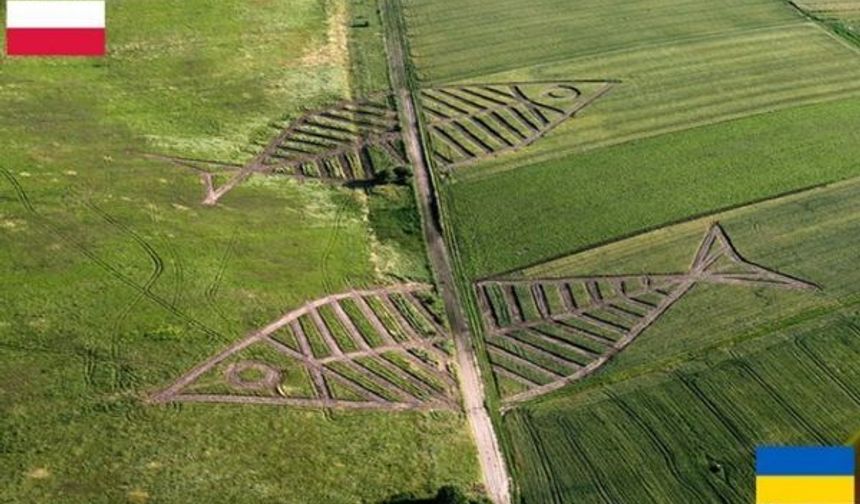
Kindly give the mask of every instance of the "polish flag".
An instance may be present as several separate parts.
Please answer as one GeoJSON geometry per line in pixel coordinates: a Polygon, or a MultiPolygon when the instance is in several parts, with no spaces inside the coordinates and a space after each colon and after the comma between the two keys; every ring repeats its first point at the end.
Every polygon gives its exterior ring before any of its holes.
{"type": "Polygon", "coordinates": [[[7,0],[6,40],[7,54],[11,56],[102,56],[106,53],[105,4],[103,0],[68,1],[64,0],[35,1],[31,0],[7,0]]]}

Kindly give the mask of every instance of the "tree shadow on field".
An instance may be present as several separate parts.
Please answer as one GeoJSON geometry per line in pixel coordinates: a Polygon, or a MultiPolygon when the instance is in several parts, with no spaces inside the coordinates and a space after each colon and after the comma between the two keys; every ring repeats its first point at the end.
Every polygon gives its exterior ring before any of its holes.
{"type": "Polygon", "coordinates": [[[386,499],[378,504],[490,504],[490,501],[482,497],[477,499],[468,497],[458,488],[451,486],[444,486],[437,492],[436,496],[427,498],[421,498],[417,497],[413,494],[402,494],[386,499]]]}

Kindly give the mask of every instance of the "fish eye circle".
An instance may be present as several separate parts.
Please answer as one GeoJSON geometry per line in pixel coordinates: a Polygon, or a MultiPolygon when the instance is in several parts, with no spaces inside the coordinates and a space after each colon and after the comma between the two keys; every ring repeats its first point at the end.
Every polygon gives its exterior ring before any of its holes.
{"type": "Polygon", "coordinates": [[[578,97],[582,94],[575,86],[568,84],[559,84],[547,90],[543,93],[543,97],[560,100],[561,99],[573,99],[578,97]]]}
{"type": "Polygon", "coordinates": [[[251,361],[246,361],[232,364],[227,369],[225,373],[225,378],[231,386],[238,389],[251,390],[257,390],[270,388],[274,388],[280,380],[280,373],[272,367],[264,363],[251,361]]]}

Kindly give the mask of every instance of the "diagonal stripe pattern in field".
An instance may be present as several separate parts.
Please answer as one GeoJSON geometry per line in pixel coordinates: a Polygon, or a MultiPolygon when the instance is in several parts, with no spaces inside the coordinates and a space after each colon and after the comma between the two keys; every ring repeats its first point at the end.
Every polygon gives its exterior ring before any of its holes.
{"type": "Polygon", "coordinates": [[[249,335],[191,370],[171,385],[150,398],[152,403],[185,402],[262,404],[323,408],[395,410],[420,409],[457,409],[456,383],[451,366],[451,357],[446,347],[448,332],[427,304],[430,287],[418,284],[405,284],[381,289],[348,292],[322,298],[290,312],[266,327],[249,335]]]}
{"type": "Polygon", "coordinates": [[[528,400],[590,375],[630,344],[698,283],[746,286],[769,286],[790,289],[815,289],[815,285],[765,268],[748,261],[739,254],[720,225],[716,224],[707,232],[687,273],[620,275],[521,280],[492,279],[479,282],[476,287],[485,323],[489,330],[486,343],[493,370],[498,376],[519,383],[524,390],[505,398],[508,405],[528,400]]]}
{"type": "Polygon", "coordinates": [[[381,153],[390,155],[393,161],[399,164],[405,164],[400,143],[399,125],[397,115],[388,95],[378,95],[370,98],[341,103],[324,110],[307,113],[292,123],[272,142],[260,163],[276,173],[346,181],[372,180],[376,174],[370,149],[380,149],[381,153]]]}
{"type": "Polygon", "coordinates": [[[430,87],[422,89],[420,93],[422,109],[425,113],[430,134],[434,160],[439,168],[450,169],[469,164],[488,157],[525,148],[586,107],[611,89],[615,81],[553,81],[549,82],[495,83],[430,87]]]}

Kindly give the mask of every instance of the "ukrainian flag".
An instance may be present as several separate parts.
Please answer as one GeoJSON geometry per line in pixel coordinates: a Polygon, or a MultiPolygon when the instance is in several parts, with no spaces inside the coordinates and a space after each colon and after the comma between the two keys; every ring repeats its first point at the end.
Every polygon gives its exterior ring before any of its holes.
{"type": "Polygon", "coordinates": [[[855,504],[855,456],[854,449],[850,447],[759,447],[756,453],[756,504],[855,504]]]}

